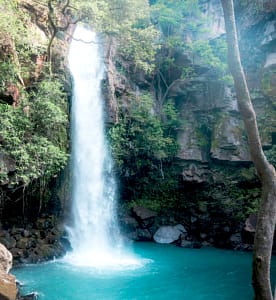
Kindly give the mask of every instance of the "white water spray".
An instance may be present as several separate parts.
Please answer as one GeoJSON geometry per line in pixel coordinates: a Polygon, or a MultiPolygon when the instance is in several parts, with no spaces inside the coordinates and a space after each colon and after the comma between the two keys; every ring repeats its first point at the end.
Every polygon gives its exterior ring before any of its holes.
{"type": "Polygon", "coordinates": [[[100,50],[100,45],[95,33],[82,27],[78,26],[75,31],[69,54],[69,66],[73,77],[74,89],[71,111],[72,169],[72,209],[73,225],[68,228],[69,237],[73,251],[67,255],[66,260],[76,265],[92,266],[101,268],[106,267],[134,266],[141,264],[132,257],[122,253],[122,245],[116,217],[116,205],[115,201],[116,185],[112,172],[112,164],[105,139],[104,130],[103,101],[101,93],[101,84],[104,74],[104,65],[100,50]]]}

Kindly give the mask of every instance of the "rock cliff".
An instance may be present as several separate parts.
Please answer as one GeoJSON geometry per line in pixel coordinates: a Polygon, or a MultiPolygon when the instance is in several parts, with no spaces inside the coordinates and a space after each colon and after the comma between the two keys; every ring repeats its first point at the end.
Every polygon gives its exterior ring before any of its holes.
{"type": "MultiPolygon", "coordinates": [[[[178,120],[176,136],[179,147],[176,156],[168,163],[162,152],[151,158],[154,162],[153,167],[143,170],[143,183],[132,168],[140,163],[136,161],[136,157],[129,157],[127,166],[117,167],[120,184],[121,205],[129,207],[136,203],[158,209],[158,216],[146,218],[145,225],[138,217],[120,215],[123,226],[128,227],[128,234],[135,239],[151,240],[154,233],[160,226],[183,224],[187,230],[187,239],[224,247],[236,247],[242,237],[247,235],[243,229],[246,218],[255,211],[260,197],[260,185],[249,157],[243,126],[237,108],[237,102],[232,84],[220,78],[216,68],[211,66],[198,55],[178,46],[170,48],[162,47],[156,56],[156,70],[150,75],[135,67],[116,53],[116,37],[105,38],[106,77],[103,86],[105,96],[108,127],[119,126],[123,115],[125,119],[134,96],[146,93],[154,98],[154,104],[150,113],[164,122],[164,118],[160,117],[163,105],[170,101],[177,112],[178,120]],[[146,184],[153,192],[154,197],[145,198],[146,191],[141,191],[146,184]],[[165,63],[174,62],[168,67],[165,63]],[[166,62],[160,67],[162,59],[166,62]]],[[[68,177],[70,172],[66,169],[56,178],[50,178],[46,184],[41,176],[27,184],[13,183],[18,166],[15,159],[0,148],[0,171],[1,176],[0,197],[0,210],[3,226],[0,239],[12,252],[17,262],[36,262],[62,255],[68,246],[63,238],[63,230],[59,228],[59,224],[66,212],[70,199],[68,177]]],[[[276,126],[276,75],[276,24],[275,19],[276,9],[274,1],[262,1],[262,7],[256,7],[257,1],[236,1],[237,20],[242,61],[246,74],[255,110],[257,114],[263,145],[271,159],[275,162],[276,126]]],[[[51,38],[51,29],[47,24],[47,14],[41,5],[34,6],[30,0],[18,1],[20,6],[28,15],[28,26],[32,27],[38,36],[42,49],[40,56],[32,52],[32,67],[14,83],[7,82],[4,90],[0,92],[0,101],[16,108],[21,100],[22,86],[29,94],[33,87],[43,76],[42,65],[46,64],[47,44],[51,38]]],[[[204,17],[203,30],[185,31],[180,36],[188,46],[191,40],[208,41],[209,45],[222,43],[225,37],[222,11],[218,0],[205,1],[200,0],[201,13],[204,17]]],[[[63,82],[64,89],[70,98],[70,85],[66,71],[66,55],[72,29],[69,25],[67,34],[61,31],[51,46],[52,70],[63,82]]],[[[10,38],[4,38],[0,48],[0,58],[6,57],[14,53],[10,38]]],[[[122,142],[121,149],[135,146],[130,138],[127,145],[122,142]]],[[[29,115],[29,107],[25,106],[24,113],[29,115]]],[[[0,147],[5,142],[0,134],[0,147]]],[[[67,142],[66,124],[64,138],[67,142]]],[[[252,243],[252,235],[248,238],[252,243]]]]}
{"type": "MultiPolygon", "coordinates": [[[[125,201],[130,201],[153,208],[157,206],[166,221],[162,220],[159,225],[174,225],[178,223],[184,224],[188,231],[197,240],[225,247],[233,247],[236,233],[243,234],[243,228],[245,220],[250,214],[256,210],[260,196],[260,184],[251,162],[247,147],[246,137],[237,107],[237,103],[233,86],[220,78],[215,68],[209,66],[197,56],[192,56],[187,50],[176,47],[170,51],[171,58],[175,63],[169,67],[170,77],[161,69],[164,78],[151,80],[137,72],[128,76],[127,84],[124,76],[119,84],[113,85],[113,90],[119,100],[119,105],[127,106],[128,90],[132,85],[141,92],[148,91],[153,95],[157,95],[163,87],[163,101],[172,100],[179,114],[180,125],[177,131],[177,138],[179,149],[174,161],[174,173],[178,181],[177,185],[171,197],[177,195],[177,200],[171,205],[166,199],[163,204],[161,200],[169,198],[164,194],[172,192],[162,190],[158,198],[159,203],[155,204],[153,200],[146,201],[139,191],[139,187],[132,186],[134,193],[129,193],[129,186],[122,186],[122,191],[125,187],[127,191],[123,196],[125,201]],[[183,74],[179,70],[188,69],[192,66],[194,71],[191,77],[183,78],[183,74]]],[[[239,42],[242,55],[242,61],[248,82],[254,107],[257,115],[263,146],[272,162],[275,162],[275,151],[276,111],[275,101],[276,41],[276,26],[275,19],[276,9],[274,1],[267,1],[260,7],[256,7],[256,1],[243,1],[236,4],[237,22],[239,33],[239,42]]],[[[205,24],[206,28],[200,32],[186,35],[186,40],[193,39],[215,43],[225,39],[224,23],[220,1],[213,1],[201,1],[201,11],[207,18],[205,24]]],[[[129,183],[130,172],[122,174],[123,182],[129,183]]],[[[161,99],[156,96],[155,100],[157,108],[161,99]]],[[[166,170],[163,165],[162,172],[166,174],[166,170]]],[[[161,186],[160,182],[155,182],[156,186],[161,186]]]]}

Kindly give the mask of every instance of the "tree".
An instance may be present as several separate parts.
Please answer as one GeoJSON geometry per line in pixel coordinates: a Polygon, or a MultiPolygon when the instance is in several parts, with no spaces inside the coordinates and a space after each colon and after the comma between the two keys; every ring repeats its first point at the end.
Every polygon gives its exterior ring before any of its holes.
{"type": "Polygon", "coordinates": [[[249,150],[258,175],[262,184],[262,197],[258,213],[253,252],[252,273],[252,282],[255,296],[254,300],[271,300],[273,299],[270,281],[270,264],[276,218],[276,176],[274,167],[268,162],[263,152],[257,125],[255,112],[252,104],[243,69],[241,64],[239,51],[234,12],[233,0],[221,0],[224,13],[225,25],[227,37],[228,51],[228,64],[233,77],[238,103],[240,113],[243,120],[248,139],[249,150]]]}

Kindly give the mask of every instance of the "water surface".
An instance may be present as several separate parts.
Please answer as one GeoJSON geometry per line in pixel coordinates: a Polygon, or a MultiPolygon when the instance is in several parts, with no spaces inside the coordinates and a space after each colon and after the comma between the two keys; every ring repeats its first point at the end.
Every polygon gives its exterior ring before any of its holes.
{"type": "MultiPolygon", "coordinates": [[[[77,267],[60,261],[37,265],[32,265],[17,269],[13,273],[17,276],[18,280],[24,283],[24,292],[37,291],[43,300],[101,300],[156,299],[222,300],[240,300],[252,299],[251,280],[251,253],[239,252],[209,248],[195,249],[185,249],[176,247],[172,245],[163,245],[151,243],[138,243],[133,245],[133,250],[140,259],[141,267],[131,265],[123,269],[119,267],[108,270],[101,270],[89,267],[77,267]]],[[[274,286],[276,282],[276,260],[274,256],[272,263],[272,279],[274,286]]]]}

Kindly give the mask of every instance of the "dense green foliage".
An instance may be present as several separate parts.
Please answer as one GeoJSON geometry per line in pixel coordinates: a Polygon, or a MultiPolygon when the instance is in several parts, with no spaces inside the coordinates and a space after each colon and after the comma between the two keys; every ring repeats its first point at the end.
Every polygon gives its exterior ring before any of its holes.
{"type": "Polygon", "coordinates": [[[113,142],[112,144],[116,158],[119,163],[127,157],[134,159],[138,170],[140,166],[147,163],[144,159],[140,160],[138,158],[153,158],[157,160],[165,159],[169,157],[173,157],[176,153],[177,147],[174,138],[177,127],[177,114],[171,103],[167,103],[163,111],[164,122],[161,122],[160,116],[156,116],[153,110],[153,104],[151,96],[147,94],[145,94],[133,99],[127,113],[122,113],[120,122],[109,131],[113,142]],[[124,139],[124,144],[128,147],[123,149],[121,147],[121,142],[118,137],[124,139]]]}
{"type": "Polygon", "coordinates": [[[150,8],[147,0],[119,0],[109,1],[105,0],[87,1],[72,1],[76,8],[74,12],[76,18],[80,18],[84,24],[85,23],[93,27],[98,31],[103,33],[110,38],[116,39],[117,55],[121,55],[125,61],[129,64],[149,72],[153,70],[153,66],[155,51],[158,47],[158,30],[156,30],[150,21],[150,8]]]}
{"type": "Polygon", "coordinates": [[[0,135],[1,139],[0,148],[0,152],[10,156],[16,162],[16,169],[14,174],[8,174],[5,166],[1,166],[0,173],[0,180],[3,184],[9,180],[12,185],[20,182],[26,184],[32,180],[41,177],[49,177],[55,174],[65,163],[67,159],[67,140],[66,135],[67,119],[65,107],[65,95],[61,91],[61,85],[57,81],[45,80],[37,85],[36,91],[32,91],[31,95],[22,92],[22,99],[19,106],[15,107],[5,104],[0,104],[0,135]]]}
{"type": "MultiPolygon", "coordinates": [[[[204,72],[212,70],[213,78],[229,83],[229,79],[226,58],[226,43],[224,37],[210,40],[206,34],[210,22],[201,12],[199,3],[195,0],[175,1],[151,0],[150,15],[152,24],[160,31],[159,44],[155,58],[155,68],[153,74],[153,80],[156,94],[154,100],[145,93],[138,97],[129,97],[126,111],[121,111],[118,123],[109,130],[113,154],[120,172],[124,193],[123,198],[131,204],[135,203],[157,210],[172,207],[178,207],[199,210],[205,200],[194,198],[190,200],[183,188],[183,182],[180,175],[181,172],[175,158],[178,148],[176,134],[181,122],[181,127],[185,126],[185,120],[181,120],[176,112],[173,102],[169,101],[169,91],[175,82],[180,81],[187,82],[204,74],[204,72]]],[[[247,213],[243,200],[237,200],[232,217],[242,219],[247,213]],[[240,209],[242,216],[235,216],[240,209]]],[[[221,207],[226,210],[229,203],[221,201],[221,207]]],[[[202,148],[206,147],[207,139],[202,136],[202,148]]],[[[216,199],[210,206],[219,204],[216,199]]],[[[230,198],[235,198],[234,193],[230,198]]]]}
{"type": "Polygon", "coordinates": [[[161,29],[162,34],[161,43],[161,49],[156,63],[159,69],[164,75],[168,86],[176,79],[188,80],[199,75],[198,65],[206,66],[212,69],[217,75],[217,79],[230,83],[227,66],[226,53],[226,42],[223,36],[212,40],[208,38],[208,31],[209,21],[205,15],[201,12],[199,1],[195,0],[175,1],[169,1],[157,0],[151,8],[151,12],[152,20],[157,27],[161,29]],[[179,53],[185,54],[191,63],[181,64],[176,58],[179,53]]]}
{"type": "Polygon", "coordinates": [[[12,1],[0,0],[0,37],[2,46],[0,50],[0,152],[9,161],[1,160],[0,173],[0,183],[14,185],[19,183],[26,185],[33,180],[41,177],[49,178],[58,172],[64,165],[67,159],[67,113],[66,96],[63,90],[62,83],[57,79],[48,77],[46,64],[37,75],[35,58],[40,54],[46,51],[46,41],[31,22],[31,16],[19,7],[19,1],[12,1]],[[11,161],[16,166],[11,168],[9,165],[11,161]]]}
{"type": "MultiPolygon", "coordinates": [[[[176,155],[178,150],[177,133],[179,126],[183,127],[186,120],[181,120],[170,97],[169,91],[175,81],[189,82],[198,77],[213,76],[211,80],[222,80],[230,84],[226,61],[226,45],[224,37],[209,39],[208,34],[209,20],[201,13],[200,0],[155,0],[151,1],[143,0],[72,0],[68,2],[56,0],[28,1],[44,12],[45,26],[45,36],[32,24],[31,17],[20,5],[20,1],[0,0],[0,154],[10,158],[15,165],[15,170],[10,171],[4,160],[0,168],[0,184],[27,184],[35,179],[54,176],[65,164],[67,159],[67,113],[66,96],[63,90],[64,82],[60,82],[61,74],[53,69],[55,76],[50,75],[48,63],[44,61],[40,75],[35,77],[36,57],[40,54],[45,55],[53,29],[49,25],[49,1],[53,7],[52,18],[58,32],[54,38],[53,48],[58,39],[69,33],[62,29],[68,15],[70,23],[80,22],[102,33],[106,50],[111,45],[116,51],[116,59],[126,81],[140,71],[149,83],[147,87],[141,86],[135,95],[128,89],[123,100],[119,99],[119,120],[109,129],[109,137],[118,172],[122,181],[123,198],[130,204],[136,203],[158,210],[167,207],[187,209],[202,212],[206,206],[210,210],[231,210],[230,216],[241,220],[254,210],[258,200],[258,194],[251,203],[247,192],[234,187],[229,179],[229,187],[224,187],[224,199],[212,198],[212,189],[206,191],[203,198],[195,197],[196,192],[184,190],[180,167],[176,162],[176,155]],[[18,103],[6,92],[9,86],[15,87],[19,93],[18,103]],[[152,93],[148,93],[149,84],[152,93]]],[[[209,146],[200,125],[197,131],[197,142],[203,150],[209,146]]],[[[264,78],[262,86],[268,90],[268,81],[264,78]]],[[[271,149],[270,156],[275,159],[275,149],[271,149]]],[[[133,83],[128,82],[127,90],[133,83]]]]}
{"type": "Polygon", "coordinates": [[[171,165],[176,154],[178,147],[176,139],[176,131],[179,124],[177,117],[177,113],[171,102],[168,102],[164,107],[161,116],[157,116],[153,109],[153,98],[148,94],[143,94],[137,97],[133,97],[127,112],[121,112],[119,122],[109,129],[109,135],[112,147],[112,152],[122,177],[127,181],[129,186],[128,197],[137,201],[143,199],[153,204],[161,193],[166,194],[172,185],[168,169],[171,165]]]}

